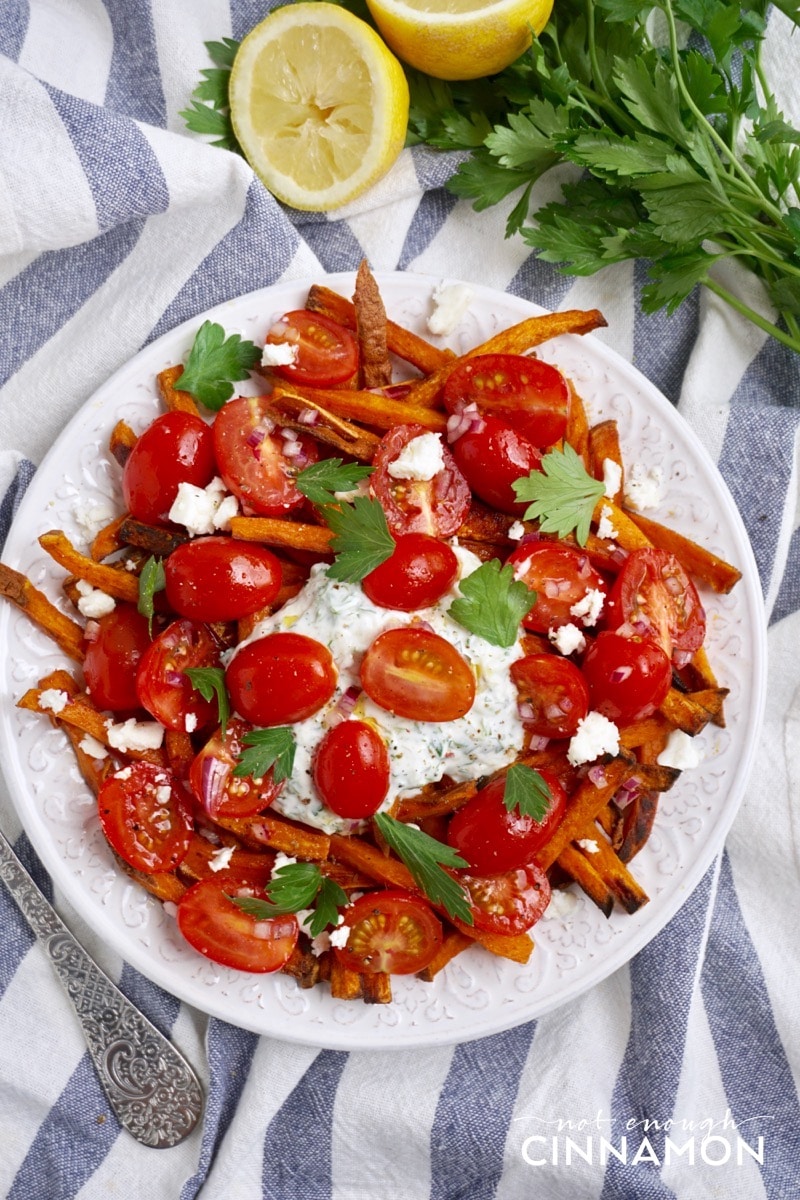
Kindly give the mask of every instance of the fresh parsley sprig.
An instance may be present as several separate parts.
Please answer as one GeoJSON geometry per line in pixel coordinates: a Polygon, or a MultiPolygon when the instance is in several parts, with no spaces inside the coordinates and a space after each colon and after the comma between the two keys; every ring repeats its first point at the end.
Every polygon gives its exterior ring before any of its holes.
{"type": "Polygon", "coordinates": [[[469,865],[452,848],[438,841],[416,828],[398,821],[385,813],[379,813],[374,817],[375,825],[386,842],[403,861],[419,887],[434,904],[442,906],[450,916],[468,925],[473,925],[473,918],[464,888],[443,867],[457,868],[469,865]]]}
{"type": "Polygon", "coordinates": [[[166,588],[166,578],[162,558],[151,556],[145,563],[139,576],[138,587],[139,587],[137,608],[140,614],[147,618],[150,636],[152,637],[152,625],[154,614],[154,595],[166,588]]]}
{"type": "Polygon", "coordinates": [[[542,821],[549,810],[552,793],[546,781],[538,771],[522,763],[515,763],[510,766],[506,774],[503,800],[506,810],[510,812],[516,811],[538,822],[542,821]]]}
{"type": "Polygon", "coordinates": [[[373,467],[356,463],[345,463],[338,456],[318,461],[303,469],[296,476],[294,480],[296,488],[314,504],[320,507],[338,503],[336,493],[348,493],[352,491],[374,471],[373,467]]]}
{"type": "Polygon", "coordinates": [[[201,69],[202,82],[193,90],[191,107],[179,112],[189,130],[216,138],[211,145],[242,153],[234,132],[229,113],[229,86],[231,70],[240,42],[224,37],[221,42],[213,41],[204,43],[214,67],[201,69]]]}
{"type": "Polygon", "coordinates": [[[306,927],[313,938],[329,926],[337,925],[340,909],[348,904],[348,896],[336,882],[324,876],[316,864],[298,862],[279,867],[265,889],[269,902],[253,897],[230,897],[237,906],[257,920],[271,919],[276,916],[312,909],[313,913],[306,927]]]}
{"type": "Polygon", "coordinates": [[[459,582],[460,595],[451,604],[447,613],[465,628],[497,646],[511,647],[517,639],[520,622],[536,602],[536,594],[523,582],[514,578],[513,568],[509,564],[501,565],[498,559],[490,559],[459,582]]]}
{"type": "Polygon", "coordinates": [[[225,673],[223,668],[219,667],[186,668],[184,673],[189,679],[194,689],[207,701],[212,701],[215,697],[217,702],[218,718],[221,728],[222,737],[225,737],[228,722],[230,715],[230,703],[225,681],[225,673]]]}
{"type": "Polygon", "coordinates": [[[263,778],[273,767],[273,779],[277,784],[290,777],[293,769],[296,747],[296,738],[293,730],[288,727],[255,728],[244,735],[243,742],[245,747],[232,773],[239,777],[263,778]]]}
{"type": "Polygon", "coordinates": [[[190,393],[206,407],[214,411],[219,410],[234,393],[233,382],[246,379],[250,371],[260,360],[262,352],[253,342],[244,339],[238,334],[226,335],[225,330],[219,324],[206,320],[198,331],[182,373],[175,381],[174,388],[190,393]]]}
{"type": "Polygon", "coordinates": [[[588,475],[579,454],[566,442],[563,451],[551,450],[542,459],[541,470],[534,470],[527,477],[514,481],[513,486],[518,500],[530,503],[524,514],[524,518],[538,520],[541,532],[557,534],[561,539],[574,532],[579,545],[586,545],[595,505],[605,492],[605,484],[588,475]]]}
{"type": "Polygon", "coordinates": [[[329,566],[327,574],[332,579],[344,582],[358,582],[389,558],[395,549],[395,543],[389,530],[384,510],[378,500],[359,496],[352,503],[328,504],[323,509],[323,516],[334,534],[331,546],[336,560],[329,566]]]}

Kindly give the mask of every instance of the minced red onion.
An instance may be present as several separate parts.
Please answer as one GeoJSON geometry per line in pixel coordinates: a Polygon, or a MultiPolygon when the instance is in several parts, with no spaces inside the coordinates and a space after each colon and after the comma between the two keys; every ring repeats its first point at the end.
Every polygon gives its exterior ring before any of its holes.
{"type": "Polygon", "coordinates": [[[629,665],[623,665],[614,669],[609,676],[610,682],[615,683],[620,683],[629,678],[632,673],[632,667],[629,665]]]}
{"type": "Polygon", "coordinates": [[[285,457],[294,459],[304,454],[302,445],[298,441],[284,440],[282,451],[285,457]]]}
{"type": "Polygon", "coordinates": [[[96,620],[89,620],[86,625],[84,631],[84,636],[85,640],[91,643],[97,640],[100,632],[100,623],[96,620]]]}
{"type": "Polygon", "coordinates": [[[531,703],[526,701],[518,701],[517,707],[518,709],[518,714],[523,721],[530,721],[535,719],[535,712],[531,703]]]}
{"type": "Polygon", "coordinates": [[[246,439],[246,445],[253,448],[258,448],[266,437],[269,431],[264,428],[258,427],[251,432],[246,439]]]}
{"type": "Polygon", "coordinates": [[[171,686],[182,686],[184,679],[184,674],[181,672],[173,670],[169,670],[164,673],[164,681],[171,686]]]}
{"type": "Polygon", "coordinates": [[[211,815],[217,810],[219,796],[224,788],[231,767],[213,755],[207,755],[203,761],[201,770],[200,787],[201,794],[199,798],[205,810],[211,815]]]}
{"type": "Polygon", "coordinates": [[[607,776],[604,767],[600,764],[596,764],[589,768],[587,775],[595,787],[603,787],[607,782],[607,776]]]}
{"type": "Polygon", "coordinates": [[[352,685],[342,694],[335,706],[327,715],[323,721],[324,726],[329,729],[346,720],[351,716],[361,692],[359,687],[352,685]]]}
{"type": "Polygon", "coordinates": [[[300,334],[298,330],[289,326],[285,318],[282,318],[269,329],[267,337],[271,335],[284,342],[300,343],[300,334]]]}
{"type": "Polygon", "coordinates": [[[315,425],[319,419],[319,413],[316,409],[305,408],[300,411],[297,417],[298,422],[310,426],[315,425]]]}
{"type": "Polygon", "coordinates": [[[673,653],[673,660],[676,667],[679,668],[685,667],[691,660],[693,656],[693,651],[685,651],[675,650],[673,653]]]}
{"type": "Polygon", "coordinates": [[[542,751],[547,748],[550,740],[548,737],[538,735],[531,738],[529,746],[529,750],[534,752],[538,751],[542,751]]]}
{"type": "Polygon", "coordinates": [[[519,541],[518,544],[520,547],[530,543],[541,541],[541,534],[537,531],[527,532],[519,541]]]}
{"type": "Polygon", "coordinates": [[[621,786],[612,798],[616,808],[621,811],[628,807],[636,797],[641,787],[636,779],[631,779],[622,784],[621,786]]]}
{"type": "Polygon", "coordinates": [[[390,399],[400,400],[405,398],[411,390],[412,386],[411,382],[399,382],[381,387],[376,387],[367,389],[373,393],[384,396],[390,399]]]}
{"type": "Polygon", "coordinates": [[[683,587],[679,579],[673,575],[667,575],[663,577],[665,588],[672,596],[680,596],[683,592],[683,587]]]}
{"type": "Polygon", "coordinates": [[[544,716],[551,721],[558,721],[564,714],[562,709],[559,704],[552,704],[545,707],[544,712],[544,716]]]}
{"type": "Polygon", "coordinates": [[[290,427],[281,427],[281,434],[284,439],[290,441],[297,441],[299,436],[297,431],[290,427]]]}

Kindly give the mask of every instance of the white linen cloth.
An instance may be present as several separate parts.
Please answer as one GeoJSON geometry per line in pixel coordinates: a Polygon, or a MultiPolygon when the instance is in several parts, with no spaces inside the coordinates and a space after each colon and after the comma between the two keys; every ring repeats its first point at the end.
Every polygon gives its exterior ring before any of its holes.
{"type": "MultiPolygon", "coordinates": [[[[672,317],[643,315],[637,299],[644,274],[628,264],[577,282],[534,260],[520,239],[503,239],[507,203],[478,215],[443,189],[455,160],[426,150],[405,150],[390,174],[360,201],[330,216],[291,214],[273,200],[242,160],[187,132],[179,115],[207,61],[204,40],[243,36],[269,6],[255,0],[5,0],[0,9],[0,384],[0,538],[32,471],[64,424],[110,373],[163,331],[225,299],[271,283],[355,268],[364,256],[376,271],[402,270],[478,282],[554,307],[601,307],[610,325],[604,336],[673,400],[720,466],[752,538],[769,620],[770,683],[765,727],[750,787],[722,854],[674,919],[630,964],[573,1003],[522,1027],[463,1045],[390,1053],[317,1050],[254,1035],[206,1017],[162,992],[118,959],[55,897],[70,926],[138,1004],[183,1048],[202,1073],[209,1097],[203,1126],[179,1147],[155,1153],[120,1131],[97,1084],[77,1026],[46,961],[10,899],[0,892],[0,1193],[14,1200],[201,1197],[205,1200],[528,1200],[689,1200],[722,1195],[732,1200],[800,1197],[800,959],[797,934],[800,777],[800,537],[797,506],[797,431],[800,414],[800,360],[709,296],[695,296],[672,317]],[[645,1119],[660,1123],[638,1162],[564,1162],[564,1136],[619,1135],[630,1121],[640,1144],[645,1119]],[[663,1163],[663,1125],[697,1131],[696,1159],[663,1163]],[[559,1162],[526,1138],[541,1131],[561,1134],[559,1162]],[[763,1136],[763,1162],[735,1150],[737,1129],[750,1145],[763,1136]],[[702,1135],[721,1138],[700,1153],[702,1135]]],[[[772,13],[766,70],[782,83],[789,116],[800,121],[800,43],[780,14],[772,13]]],[[[9,800],[0,784],[0,821],[51,895],[9,800]]],[[[728,282],[757,307],[766,303],[753,281],[738,276],[728,282]]],[[[547,177],[536,188],[540,199],[555,187],[547,177]]]]}

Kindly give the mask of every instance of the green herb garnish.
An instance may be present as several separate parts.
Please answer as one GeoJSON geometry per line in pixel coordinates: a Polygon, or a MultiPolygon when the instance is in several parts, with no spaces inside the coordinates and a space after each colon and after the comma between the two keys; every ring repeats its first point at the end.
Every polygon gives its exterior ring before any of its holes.
{"type": "Polygon", "coordinates": [[[542,458],[541,470],[534,470],[527,477],[514,481],[513,486],[518,500],[531,502],[524,514],[524,519],[537,519],[542,533],[556,533],[561,539],[574,532],[579,545],[586,545],[593,512],[597,502],[605,493],[605,484],[589,475],[586,471],[581,458],[569,444],[565,442],[563,451],[551,450],[542,458]]]}
{"type": "Polygon", "coordinates": [[[326,505],[323,510],[324,517],[334,534],[331,547],[336,557],[326,572],[331,579],[344,582],[358,582],[388,559],[395,549],[395,543],[389,530],[383,508],[378,500],[365,497],[357,497],[352,504],[326,505]]]}
{"type": "Polygon", "coordinates": [[[417,829],[396,820],[384,812],[374,816],[375,824],[385,841],[403,861],[419,887],[434,904],[441,905],[451,917],[469,925],[474,923],[465,888],[443,869],[443,865],[454,868],[468,866],[467,862],[451,848],[417,829]]]}
{"type": "Polygon", "coordinates": [[[219,410],[234,393],[233,382],[246,379],[250,371],[260,360],[262,352],[252,341],[244,340],[238,333],[227,336],[223,327],[206,319],[199,329],[181,375],[175,380],[174,387],[178,390],[188,392],[208,408],[215,411],[219,410]]]}
{"type": "Polygon", "coordinates": [[[212,145],[240,153],[242,152],[234,133],[229,113],[229,86],[231,70],[240,42],[224,37],[221,42],[213,41],[204,44],[215,67],[201,70],[202,82],[193,90],[191,108],[179,112],[189,130],[216,138],[212,145]]]}
{"type": "Polygon", "coordinates": [[[230,704],[225,682],[225,673],[223,668],[219,667],[186,668],[184,673],[189,679],[192,685],[207,702],[216,698],[218,714],[222,737],[225,738],[230,711],[230,704]]]}
{"type": "Polygon", "coordinates": [[[495,645],[509,648],[517,640],[520,622],[536,602],[536,594],[523,581],[514,579],[513,568],[508,564],[501,567],[499,560],[491,558],[459,583],[460,597],[455,598],[447,613],[467,629],[495,645]]]}
{"type": "Polygon", "coordinates": [[[294,731],[290,727],[255,728],[244,735],[243,742],[245,748],[232,772],[237,777],[263,778],[273,767],[273,780],[278,783],[289,777],[293,769],[296,746],[294,731]]]}
{"type": "Polygon", "coordinates": [[[542,821],[549,811],[552,794],[548,785],[539,772],[522,763],[514,763],[506,772],[503,800],[506,809],[510,812],[516,811],[538,822],[542,821]]]}
{"type": "Polygon", "coordinates": [[[229,897],[237,906],[257,920],[264,920],[288,913],[294,913],[313,908],[313,914],[306,927],[311,937],[316,936],[329,926],[338,924],[339,909],[348,905],[348,896],[336,882],[324,876],[315,863],[294,863],[278,868],[265,890],[270,899],[266,901],[251,897],[229,897]]]}
{"type": "Polygon", "coordinates": [[[295,487],[314,504],[320,507],[338,503],[335,493],[347,493],[353,491],[359,483],[372,473],[373,467],[355,463],[344,463],[338,456],[316,462],[300,471],[294,479],[295,487]]]}
{"type": "Polygon", "coordinates": [[[154,595],[166,588],[166,581],[162,559],[151,556],[145,563],[140,574],[138,583],[139,589],[137,608],[140,614],[148,619],[149,634],[152,638],[152,625],[154,614],[154,595]]]}

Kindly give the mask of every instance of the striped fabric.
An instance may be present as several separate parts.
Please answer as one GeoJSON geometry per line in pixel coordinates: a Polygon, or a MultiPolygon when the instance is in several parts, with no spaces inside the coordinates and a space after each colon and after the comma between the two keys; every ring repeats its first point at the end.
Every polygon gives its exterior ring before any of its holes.
{"type": "MultiPolygon", "coordinates": [[[[44,959],[10,899],[0,892],[0,1194],[18,1200],[162,1200],[491,1200],[703,1200],[789,1200],[800,1195],[800,957],[798,949],[800,838],[800,534],[797,511],[797,431],[800,418],[800,361],[707,296],[695,297],[673,317],[642,315],[638,300],[644,272],[624,265],[589,280],[569,280],[502,235],[509,204],[478,215],[442,188],[456,160],[421,149],[405,151],[388,178],[357,204],[330,217],[287,213],[263,190],[243,161],[186,133],[179,115],[205,62],[204,40],[244,34],[267,10],[263,0],[2,0],[0,15],[0,539],[38,462],[68,418],[111,372],[157,335],[212,305],[263,285],[355,268],[364,255],[376,270],[402,270],[476,281],[555,307],[598,306],[608,315],[611,341],[679,406],[721,468],[752,538],[768,610],[771,678],[765,728],[750,789],[722,854],[670,924],[627,966],[579,999],[533,1023],[474,1042],[424,1051],[380,1052],[319,1051],[247,1033],[181,1004],[126,966],[63,906],[73,928],[132,998],[200,1064],[209,1097],[203,1127],[174,1150],[150,1152],[119,1131],[95,1079],[81,1036],[44,959]],[[565,1145],[605,1137],[616,1147],[625,1133],[636,1153],[589,1162],[565,1145]],[[678,1145],[694,1138],[695,1156],[664,1156],[670,1121],[678,1145]]],[[[767,66],[786,83],[789,109],[799,106],[800,46],[778,14],[772,17],[767,66]]],[[[52,894],[3,789],[0,819],[47,894],[52,894]]],[[[763,307],[749,280],[734,277],[729,284],[763,307]]],[[[555,186],[545,178],[539,199],[555,186]]]]}

